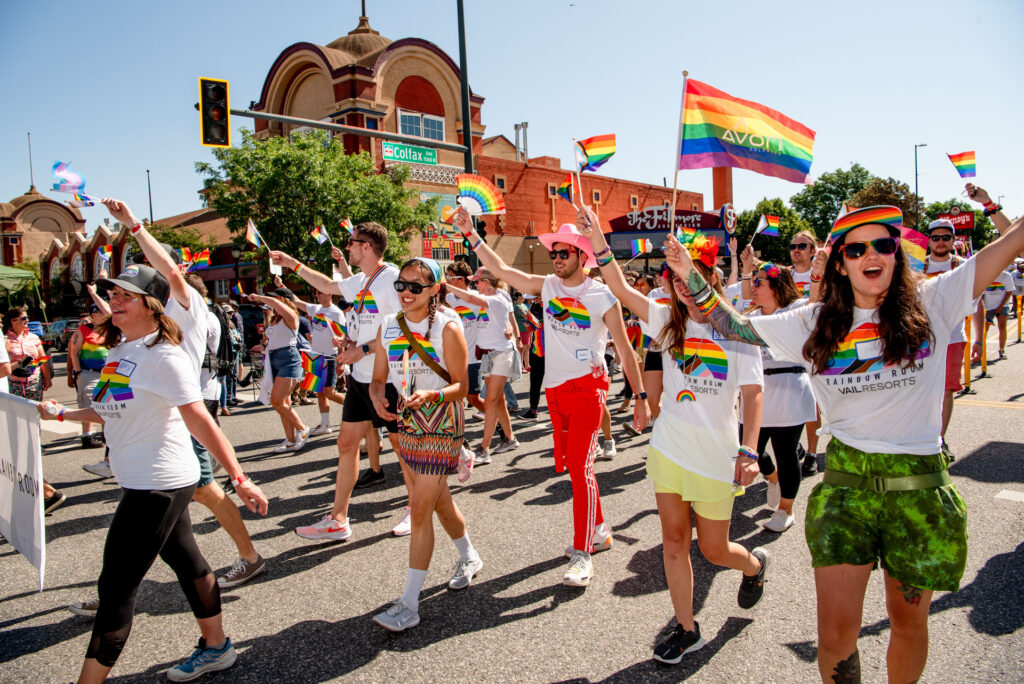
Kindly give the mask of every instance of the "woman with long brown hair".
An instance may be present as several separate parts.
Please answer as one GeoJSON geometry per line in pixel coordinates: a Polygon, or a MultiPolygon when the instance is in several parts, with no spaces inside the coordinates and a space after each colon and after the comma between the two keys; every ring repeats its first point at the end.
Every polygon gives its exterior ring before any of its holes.
{"type": "Polygon", "coordinates": [[[971,303],[1024,246],[1024,218],[1018,219],[998,238],[961,267],[925,281],[912,271],[900,245],[902,214],[897,207],[883,206],[855,210],[835,220],[830,236],[831,249],[822,279],[820,302],[778,315],[749,318],[738,314],[716,294],[674,237],[666,241],[666,257],[674,271],[684,277],[698,305],[725,338],[770,347],[775,357],[805,367],[827,422],[822,431],[831,434],[824,480],[810,494],[805,528],[815,572],[818,614],[818,666],[822,681],[860,682],[860,663],[857,645],[867,582],[876,563],[884,569],[887,613],[892,627],[887,659],[889,681],[918,681],[927,662],[929,605],[934,591],[956,591],[965,568],[967,555],[966,507],[947,474],[949,459],[940,452],[941,411],[947,345],[951,332],[971,309],[971,303]]]}

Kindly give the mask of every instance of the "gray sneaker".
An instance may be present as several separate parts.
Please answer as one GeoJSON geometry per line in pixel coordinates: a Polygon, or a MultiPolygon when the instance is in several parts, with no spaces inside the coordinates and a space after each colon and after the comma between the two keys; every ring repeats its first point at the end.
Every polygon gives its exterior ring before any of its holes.
{"type": "Polygon", "coordinates": [[[599,446],[597,456],[602,460],[613,460],[617,455],[616,445],[614,439],[609,439],[604,441],[603,448],[599,446]]]}
{"type": "Polygon", "coordinates": [[[218,584],[221,589],[231,588],[245,583],[264,572],[266,568],[266,563],[262,556],[258,554],[255,562],[249,562],[240,557],[236,561],[228,571],[217,580],[218,584]]]}
{"type": "Polygon", "coordinates": [[[478,557],[475,559],[457,562],[451,578],[448,584],[449,588],[453,590],[460,590],[468,587],[474,577],[482,568],[483,564],[481,559],[478,557]]]}
{"type": "Polygon", "coordinates": [[[517,449],[520,445],[519,441],[515,438],[510,440],[508,439],[501,440],[503,441],[491,450],[493,454],[499,454],[517,449]]]}
{"type": "Polygon", "coordinates": [[[374,622],[388,630],[394,632],[400,632],[410,628],[414,627],[420,623],[420,618],[418,612],[402,603],[401,600],[396,600],[388,609],[372,618],[374,622]]]}
{"type": "Polygon", "coordinates": [[[491,463],[491,458],[488,450],[486,450],[481,446],[479,446],[474,449],[474,466],[485,465],[491,463]]]}
{"type": "Polygon", "coordinates": [[[586,587],[591,579],[593,574],[591,554],[575,549],[563,579],[563,584],[567,586],[578,587],[586,587]]]}

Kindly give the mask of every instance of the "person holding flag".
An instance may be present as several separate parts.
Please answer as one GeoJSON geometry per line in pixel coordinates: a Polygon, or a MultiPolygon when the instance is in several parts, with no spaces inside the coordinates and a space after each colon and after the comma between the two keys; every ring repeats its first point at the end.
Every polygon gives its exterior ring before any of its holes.
{"type": "Polygon", "coordinates": [[[311,350],[312,354],[324,356],[325,364],[323,387],[317,392],[318,406],[321,420],[319,425],[313,428],[310,435],[315,436],[331,433],[329,400],[343,406],[345,397],[336,391],[337,377],[337,349],[346,341],[345,315],[340,308],[333,303],[333,297],[330,293],[316,290],[317,304],[308,303],[296,298],[295,303],[299,309],[303,309],[312,321],[311,350]]]}

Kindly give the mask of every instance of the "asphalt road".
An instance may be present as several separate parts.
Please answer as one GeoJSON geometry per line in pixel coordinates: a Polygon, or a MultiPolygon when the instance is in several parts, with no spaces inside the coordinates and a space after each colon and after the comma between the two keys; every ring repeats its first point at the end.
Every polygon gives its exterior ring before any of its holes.
{"type": "MultiPolygon", "coordinates": [[[[591,681],[806,682],[816,681],[814,584],[802,528],[803,505],[817,477],[804,480],[797,503],[798,523],[782,536],[766,531],[765,485],[759,480],[735,505],[731,537],[745,546],[767,545],[774,557],[762,603],[746,612],[735,605],[740,573],[710,566],[694,544],[695,609],[708,645],[672,668],[650,660],[652,644],[674,624],[662,563],[659,524],[644,466],[646,438],[629,438],[616,423],[619,457],[596,465],[604,512],[616,536],[613,549],[595,556],[595,577],[586,591],[562,586],[563,550],[572,539],[569,477],[553,473],[549,422],[519,424],[520,449],[476,470],[466,486],[452,486],[485,566],[469,590],[451,593],[445,587],[457,554],[438,524],[436,549],[420,605],[421,625],[403,634],[386,633],[370,619],[403,591],[408,541],[388,534],[403,510],[405,495],[394,454],[384,453],[387,486],[356,492],[351,509],[354,537],[347,542],[316,543],[296,537],[292,528],[317,520],[330,506],[336,459],[333,438],[317,438],[300,454],[276,455],[270,449],[281,440],[280,424],[270,408],[246,406],[222,422],[248,473],[271,497],[270,514],[263,518],[244,512],[250,532],[270,566],[263,578],[223,594],[226,627],[241,655],[233,670],[205,677],[211,682],[436,681],[587,682],[591,681]]],[[[1024,680],[1024,390],[1024,345],[1009,344],[1007,360],[990,364],[991,377],[974,382],[978,394],[959,398],[948,440],[959,457],[951,472],[970,509],[970,559],[960,592],[937,594],[932,608],[929,664],[923,682],[1003,682],[1024,680]]],[[[0,683],[73,681],[85,651],[92,621],[66,612],[67,603],[93,596],[106,529],[119,496],[117,485],[86,474],[80,466],[101,459],[101,450],[82,451],[76,440],[44,432],[44,465],[47,478],[70,496],[48,519],[46,590],[39,594],[35,570],[8,544],[0,544],[0,683]]],[[[113,681],[154,681],[189,653],[199,634],[173,574],[158,560],[140,590],[133,632],[112,676],[113,681]]],[[[889,636],[879,573],[869,583],[860,648],[865,682],[885,681],[885,651],[889,636]]],[[[234,546],[204,507],[191,505],[199,545],[219,574],[235,560],[234,546]]],[[[316,422],[316,408],[299,409],[307,421],[316,422]]],[[[517,387],[521,399],[528,388],[525,379],[517,387]]]]}

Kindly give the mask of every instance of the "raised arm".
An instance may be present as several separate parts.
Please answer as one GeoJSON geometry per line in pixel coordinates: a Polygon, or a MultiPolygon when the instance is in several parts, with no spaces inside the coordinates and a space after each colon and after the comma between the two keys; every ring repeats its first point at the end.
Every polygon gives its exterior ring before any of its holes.
{"type": "Polygon", "coordinates": [[[741,257],[742,265],[741,288],[741,298],[749,303],[753,298],[753,291],[751,281],[752,276],[755,266],[755,257],[752,243],[748,243],[744,249],[741,257]]]}
{"type": "Polygon", "coordinates": [[[738,265],[737,258],[738,240],[734,237],[730,237],[728,241],[728,245],[730,253],[730,273],[727,281],[726,286],[731,286],[738,282],[738,265]]]}
{"type": "Polygon", "coordinates": [[[976,261],[973,297],[979,297],[997,277],[1014,259],[1024,248],[1024,217],[1020,217],[1011,223],[1000,238],[987,245],[974,257],[976,261]]]}
{"type": "Polygon", "coordinates": [[[298,329],[298,315],[296,311],[286,306],[276,298],[255,294],[250,294],[245,296],[251,301],[269,306],[277,313],[281,316],[288,328],[294,330],[298,329]]]}
{"type": "Polygon", "coordinates": [[[1003,212],[1001,206],[991,200],[990,196],[985,189],[978,187],[971,183],[966,183],[966,190],[969,197],[973,200],[983,205],[985,211],[996,209],[993,213],[989,214],[997,230],[1001,233],[1006,233],[1012,223],[1003,212]]]}
{"type": "Polygon", "coordinates": [[[481,296],[475,292],[455,287],[449,281],[446,285],[447,291],[453,294],[457,297],[475,306],[481,307],[486,305],[486,300],[481,296]]]}
{"type": "Polygon", "coordinates": [[[638,398],[634,406],[634,426],[641,431],[645,429],[650,421],[650,409],[647,401],[643,400],[645,389],[643,385],[641,372],[636,355],[628,339],[623,319],[621,305],[617,302],[613,307],[606,311],[603,318],[612,338],[613,343],[618,353],[623,371],[627,378],[634,393],[638,398]]]}
{"type": "Polygon", "coordinates": [[[289,268],[319,291],[342,295],[339,284],[331,277],[302,264],[299,260],[278,250],[272,250],[269,254],[272,263],[289,268]]]}
{"type": "MultiPolygon", "coordinates": [[[[95,322],[102,322],[108,319],[111,315],[111,310],[108,302],[98,294],[95,283],[88,283],[86,287],[91,299],[99,310],[100,320],[95,322]]],[[[97,273],[97,278],[107,278],[108,276],[105,269],[97,273]]]]}
{"type": "Polygon", "coordinates": [[[580,232],[588,237],[593,247],[601,275],[612,292],[622,305],[644,321],[648,322],[651,300],[628,284],[620,267],[615,260],[602,232],[592,227],[599,226],[597,215],[587,206],[583,206],[577,218],[577,227],[580,232]]]}
{"type": "Polygon", "coordinates": [[[540,295],[544,280],[543,276],[531,275],[507,265],[483,240],[476,232],[473,226],[471,218],[465,210],[461,208],[454,218],[454,224],[457,229],[470,240],[472,249],[483,265],[497,277],[521,292],[536,295],[540,295]]]}
{"type": "Polygon", "coordinates": [[[353,274],[342,249],[332,246],[331,252],[332,256],[337,262],[336,271],[341,274],[343,278],[350,278],[353,274]]]}

